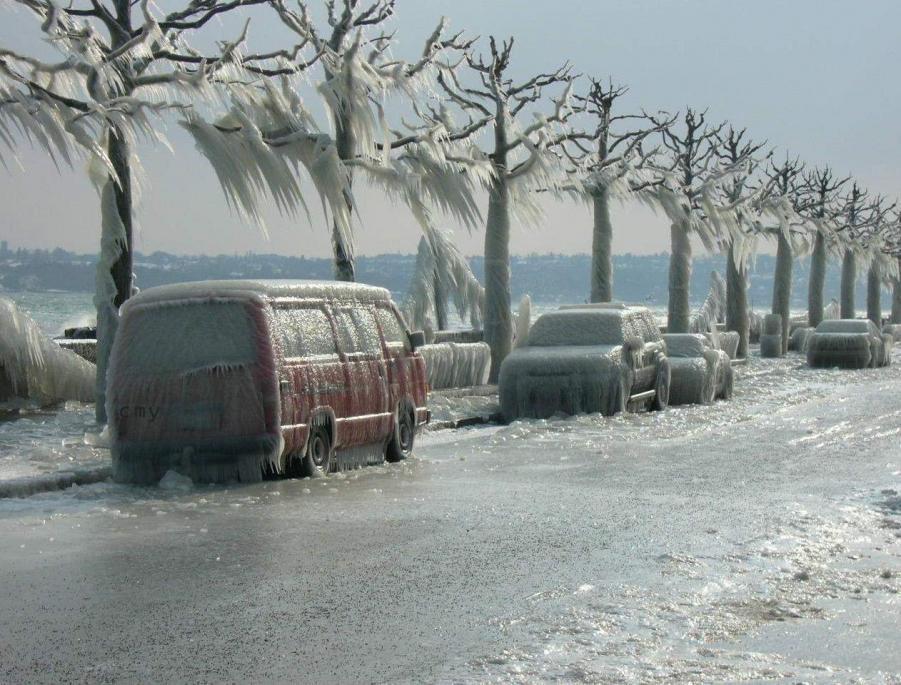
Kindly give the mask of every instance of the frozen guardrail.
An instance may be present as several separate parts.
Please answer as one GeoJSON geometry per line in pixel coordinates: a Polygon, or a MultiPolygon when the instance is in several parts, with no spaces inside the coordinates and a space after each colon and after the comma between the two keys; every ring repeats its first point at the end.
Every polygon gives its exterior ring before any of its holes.
{"type": "Polygon", "coordinates": [[[490,366],[490,347],[484,342],[467,343],[443,342],[420,346],[417,351],[422,355],[426,365],[428,382],[432,389],[458,388],[483,385],[487,383],[490,366]]]}

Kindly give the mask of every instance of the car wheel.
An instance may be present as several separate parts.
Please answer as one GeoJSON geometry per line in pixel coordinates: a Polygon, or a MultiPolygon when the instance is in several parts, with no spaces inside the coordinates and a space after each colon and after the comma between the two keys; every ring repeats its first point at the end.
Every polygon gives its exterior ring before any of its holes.
{"type": "Polygon", "coordinates": [[[385,456],[388,462],[397,462],[405,459],[412,455],[415,439],[415,422],[412,408],[407,407],[399,407],[397,412],[393,431],[387,445],[385,456]]]}
{"type": "Polygon", "coordinates": [[[660,411],[666,409],[669,403],[669,397],[671,376],[671,372],[668,360],[662,357],[657,364],[657,371],[655,383],[655,394],[650,407],[655,411],[660,411]]]}
{"type": "Polygon", "coordinates": [[[332,469],[332,448],[330,431],[326,425],[313,426],[307,446],[306,453],[302,461],[302,475],[309,477],[326,476],[332,469]]]}

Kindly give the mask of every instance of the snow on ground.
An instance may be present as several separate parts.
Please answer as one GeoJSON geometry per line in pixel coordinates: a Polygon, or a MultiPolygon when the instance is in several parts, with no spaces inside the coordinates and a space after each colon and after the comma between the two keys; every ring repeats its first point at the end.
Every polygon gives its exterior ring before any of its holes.
{"type": "MultiPolygon", "coordinates": [[[[429,432],[421,436],[414,460],[314,480],[273,481],[246,487],[193,486],[174,476],[155,489],[101,483],[0,502],[0,682],[304,680],[314,682],[750,682],[901,683],[897,638],[901,625],[901,365],[865,371],[809,370],[798,355],[739,367],[734,401],[614,417],[586,416],[429,432]]],[[[63,439],[80,437],[88,418],[83,407],[53,417],[20,419],[20,443],[31,452],[32,471],[64,467],[70,456],[91,464],[103,454],[82,446],[63,449],[63,439]]],[[[442,411],[464,413],[477,400],[448,398],[442,411]]]]}

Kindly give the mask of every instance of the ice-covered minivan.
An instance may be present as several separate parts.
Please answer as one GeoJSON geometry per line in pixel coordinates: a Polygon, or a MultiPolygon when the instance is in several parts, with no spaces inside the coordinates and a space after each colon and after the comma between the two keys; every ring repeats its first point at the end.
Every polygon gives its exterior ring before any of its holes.
{"type": "Polygon", "coordinates": [[[417,429],[428,420],[425,364],[416,350],[423,334],[410,333],[386,289],[342,282],[236,280],[195,282],[150,288],[134,296],[122,307],[120,324],[111,355],[107,399],[114,479],[125,482],[152,483],[171,469],[202,482],[255,481],[268,474],[315,475],[342,468],[403,459],[411,453],[417,429]]]}

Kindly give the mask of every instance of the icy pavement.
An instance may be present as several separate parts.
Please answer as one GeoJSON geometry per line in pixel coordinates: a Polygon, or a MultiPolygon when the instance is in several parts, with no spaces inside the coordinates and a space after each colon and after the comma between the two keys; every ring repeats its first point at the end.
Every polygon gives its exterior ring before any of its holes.
{"type": "Polygon", "coordinates": [[[427,433],[412,461],[315,480],[278,481],[237,488],[196,487],[172,477],[160,488],[141,489],[102,483],[0,503],[0,682],[117,681],[464,682],[765,682],[901,683],[901,445],[901,366],[865,371],[810,371],[796,355],[785,360],[758,360],[740,370],[734,402],[607,418],[591,416],[427,433]]]}

